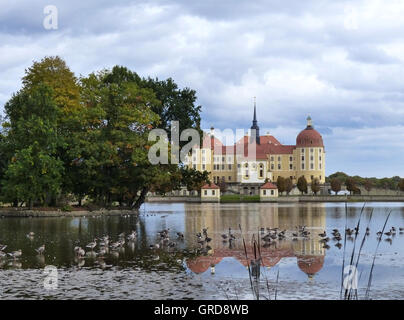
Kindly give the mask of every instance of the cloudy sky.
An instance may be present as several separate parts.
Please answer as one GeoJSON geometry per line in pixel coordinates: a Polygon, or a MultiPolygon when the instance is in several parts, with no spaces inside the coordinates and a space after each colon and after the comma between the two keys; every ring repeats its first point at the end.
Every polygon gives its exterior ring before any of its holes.
{"type": "Polygon", "coordinates": [[[204,128],[247,128],[251,126],[253,96],[257,97],[257,115],[262,134],[268,131],[285,144],[294,144],[296,135],[305,127],[307,114],[311,114],[316,128],[323,135],[327,154],[327,175],[339,171],[366,176],[404,176],[404,9],[404,2],[400,0],[333,1],[285,0],[261,1],[195,0],[115,1],[97,0],[41,1],[24,0],[10,1],[0,0],[0,108],[20,87],[25,68],[46,55],[58,55],[65,59],[72,71],[78,76],[118,64],[126,66],[143,76],[163,78],[171,77],[181,86],[195,89],[203,109],[202,118],[204,128]],[[57,30],[46,29],[43,24],[45,18],[44,9],[49,4],[55,5],[59,13],[57,30]]]}

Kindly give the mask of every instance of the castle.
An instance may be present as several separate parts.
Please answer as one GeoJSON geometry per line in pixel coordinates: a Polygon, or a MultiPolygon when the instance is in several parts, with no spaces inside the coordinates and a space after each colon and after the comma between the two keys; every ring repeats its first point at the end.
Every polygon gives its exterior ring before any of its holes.
{"type": "Polygon", "coordinates": [[[217,184],[225,182],[227,186],[242,194],[258,194],[260,186],[266,181],[276,182],[278,177],[290,178],[295,185],[299,177],[304,176],[309,184],[316,178],[321,184],[325,183],[325,150],[322,136],[314,127],[310,115],[307,119],[307,127],[296,136],[296,145],[283,145],[273,136],[269,134],[260,136],[256,112],[256,106],[254,102],[254,114],[250,133],[241,138],[232,145],[228,146],[224,145],[215,135],[214,129],[204,136],[201,148],[192,148],[192,154],[187,155],[186,165],[200,171],[207,170],[210,174],[210,180],[217,184]]]}

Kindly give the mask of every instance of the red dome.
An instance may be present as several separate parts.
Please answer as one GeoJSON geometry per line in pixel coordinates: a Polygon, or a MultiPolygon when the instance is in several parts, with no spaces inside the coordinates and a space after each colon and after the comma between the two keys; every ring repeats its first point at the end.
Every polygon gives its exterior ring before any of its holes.
{"type": "Polygon", "coordinates": [[[300,132],[296,139],[296,147],[324,147],[322,137],[320,133],[311,126],[308,126],[308,127],[300,132]]]}
{"type": "Polygon", "coordinates": [[[297,256],[297,263],[299,268],[306,274],[311,276],[317,273],[322,269],[324,262],[324,256],[297,256]]]}

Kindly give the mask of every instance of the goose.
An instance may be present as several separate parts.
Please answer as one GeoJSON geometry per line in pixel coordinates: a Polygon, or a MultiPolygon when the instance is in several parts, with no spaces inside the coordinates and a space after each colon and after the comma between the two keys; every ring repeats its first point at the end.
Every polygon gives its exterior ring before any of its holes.
{"type": "Polygon", "coordinates": [[[392,232],[390,231],[383,233],[389,237],[392,235],[392,232]]]}
{"type": "Polygon", "coordinates": [[[333,238],[333,239],[339,242],[339,241],[343,240],[342,239],[340,235],[336,236],[333,238]]]}
{"type": "Polygon", "coordinates": [[[74,250],[76,254],[78,257],[82,257],[85,256],[85,250],[80,247],[75,247],[74,250]]]}
{"type": "Polygon", "coordinates": [[[94,241],[89,243],[89,244],[86,245],[86,248],[88,248],[92,250],[96,247],[97,244],[95,239],[94,241]]]}
{"type": "Polygon", "coordinates": [[[178,239],[183,240],[184,238],[184,234],[180,232],[177,232],[177,235],[178,239]]]}
{"type": "Polygon", "coordinates": [[[379,237],[383,236],[382,235],[382,232],[380,231],[375,234],[379,237]]]}
{"type": "Polygon", "coordinates": [[[331,238],[327,237],[325,238],[324,238],[320,240],[318,241],[322,243],[327,243],[330,239],[331,238]]]}
{"type": "Polygon", "coordinates": [[[14,258],[15,259],[16,259],[22,256],[22,251],[20,248],[19,250],[11,252],[12,253],[8,253],[8,255],[14,258]]]}
{"type": "Polygon", "coordinates": [[[131,231],[133,232],[129,235],[128,235],[127,239],[130,241],[131,241],[135,240],[137,235],[136,231],[131,231]]]}
{"type": "Polygon", "coordinates": [[[228,235],[226,234],[222,234],[221,236],[224,241],[226,241],[228,237],[228,235]]]}
{"type": "Polygon", "coordinates": [[[153,244],[155,245],[151,244],[150,247],[150,249],[159,249],[160,247],[160,245],[158,244],[153,244]]]}
{"type": "Polygon", "coordinates": [[[325,231],[322,233],[318,234],[320,237],[325,238],[326,236],[326,231],[325,231]]]}
{"type": "Polygon", "coordinates": [[[323,248],[328,250],[329,248],[330,250],[330,246],[329,245],[325,243],[323,246],[323,248]]]}
{"type": "Polygon", "coordinates": [[[211,241],[212,239],[210,237],[206,237],[205,240],[207,243],[211,241]]]}
{"type": "Polygon", "coordinates": [[[7,247],[7,245],[1,245],[0,243],[0,251],[4,251],[7,247]]]}
{"type": "Polygon", "coordinates": [[[7,256],[7,254],[1,251],[0,252],[0,258],[3,258],[7,256]]]}
{"type": "Polygon", "coordinates": [[[402,232],[404,232],[404,227],[399,227],[399,231],[402,232]]]}
{"type": "Polygon", "coordinates": [[[45,249],[45,244],[39,247],[40,248],[35,249],[38,254],[41,255],[44,253],[45,249]]]}
{"type": "Polygon", "coordinates": [[[341,249],[342,245],[340,242],[336,243],[335,246],[339,249],[341,249]]]}
{"type": "Polygon", "coordinates": [[[207,235],[208,226],[207,228],[203,228],[203,233],[206,237],[207,235]]]}

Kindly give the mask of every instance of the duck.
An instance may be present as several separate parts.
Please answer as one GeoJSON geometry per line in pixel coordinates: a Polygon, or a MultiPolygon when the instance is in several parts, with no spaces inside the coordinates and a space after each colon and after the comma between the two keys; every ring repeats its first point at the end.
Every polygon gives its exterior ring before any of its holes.
{"type": "Polygon", "coordinates": [[[326,231],[325,231],[323,233],[317,234],[321,237],[324,238],[328,235],[326,235],[326,231]]]}
{"type": "Polygon", "coordinates": [[[177,235],[178,239],[183,240],[184,238],[184,234],[180,232],[177,232],[177,235]]]}
{"type": "Polygon", "coordinates": [[[1,245],[0,243],[0,251],[4,251],[7,247],[7,245],[1,245]]]}

